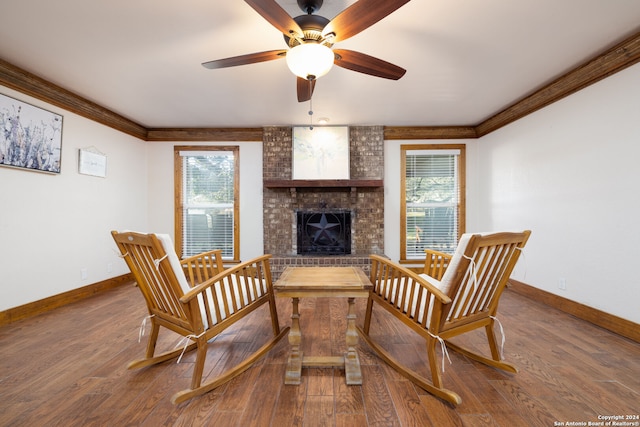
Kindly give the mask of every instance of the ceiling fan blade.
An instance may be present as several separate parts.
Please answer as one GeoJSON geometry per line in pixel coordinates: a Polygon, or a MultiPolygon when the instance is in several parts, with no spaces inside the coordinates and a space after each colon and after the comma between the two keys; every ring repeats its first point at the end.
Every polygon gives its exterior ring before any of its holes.
{"type": "Polygon", "coordinates": [[[268,61],[283,58],[286,56],[286,50],[281,49],[277,50],[273,50],[255,53],[215,60],[203,63],[202,64],[205,68],[212,69],[224,68],[255,63],[268,61]]]}
{"type": "Polygon", "coordinates": [[[382,60],[359,52],[343,49],[334,49],[334,54],[336,54],[335,65],[354,71],[374,76],[388,79],[397,80],[401,78],[407,71],[403,68],[382,60]]]}
{"type": "Polygon", "coordinates": [[[336,16],[322,31],[323,37],[333,32],[335,35],[333,43],[344,40],[355,35],[379,21],[410,1],[411,0],[359,0],[336,16]]]}
{"type": "Polygon", "coordinates": [[[277,4],[275,0],[245,0],[245,2],[251,6],[255,10],[266,20],[279,30],[286,36],[290,36],[294,33],[303,38],[303,32],[299,25],[294,20],[281,6],[277,4]]]}
{"type": "Polygon", "coordinates": [[[316,80],[309,80],[298,77],[297,80],[297,94],[298,102],[304,102],[310,100],[314,90],[315,86],[316,80]]]}

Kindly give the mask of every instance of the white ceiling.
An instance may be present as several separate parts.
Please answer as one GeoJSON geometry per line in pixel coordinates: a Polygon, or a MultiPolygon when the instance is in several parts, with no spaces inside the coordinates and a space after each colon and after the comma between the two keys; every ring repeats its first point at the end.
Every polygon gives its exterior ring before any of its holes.
{"type": "MultiPolygon", "coordinates": [[[[199,64],[210,60],[287,47],[281,34],[242,0],[191,0],[169,1],[147,0],[2,0],[0,19],[0,58],[99,104],[146,127],[253,127],[309,123],[309,103],[297,103],[294,78],[282,60],[209,71],[199,64]]],[[[408,126],[476,125],[531,92],[640,30],[640,0],[412,0],[388,17],[335,47],[359,51],[407,68],[406,76],[395,82],[335,67],[317,82],[313,98],[314,120],[327,116],[332,124],[408,126]]],[[[350,0],[326,0],[318,13],[330,19],[355,1],[350,0]]],[[[295,0],[277,0],[292,17],[302,14],[295,0]]]]}

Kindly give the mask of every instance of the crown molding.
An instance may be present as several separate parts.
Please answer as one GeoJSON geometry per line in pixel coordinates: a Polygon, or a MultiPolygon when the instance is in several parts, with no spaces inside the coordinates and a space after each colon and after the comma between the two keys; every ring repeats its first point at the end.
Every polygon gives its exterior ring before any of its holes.
{"type": "Polygon", "coordinates": [[[263,128],[159,128],[157,129],[147,129],[146,141],[245,141],[263,141],[263,128]]]}
{"type": "Polygon", "coordinates": [[[469,139],[478,138],[474,126],[388,126],[384,126],[384,140],[418,140],[441,139],[469,139]]]}
{"type": "Polygon", "coordinates": [[[0,59],[0,84],[89,119],[123,132],[140,139],[145,139],[147,131],[145,127],[76,94],[29,72],[0,59]]]}
{"type": "Polygon", "coordinates": [[[541,88],[474,127],[479,138],[555,102],[622,70],[640,61],[640,32],[632,36],[541,88]]]}

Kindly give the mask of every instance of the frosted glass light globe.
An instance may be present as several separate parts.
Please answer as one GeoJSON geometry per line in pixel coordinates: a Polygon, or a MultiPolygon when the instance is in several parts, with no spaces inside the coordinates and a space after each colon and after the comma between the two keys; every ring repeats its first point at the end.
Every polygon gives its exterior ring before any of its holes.
{"type": "Polygon", "coordinates": [[[326,74],[332,68],[334,61],[334,53],[330,48],[324,45],[310,42],[298,45],[290,49],[286,55],[286,61],[289,68],[295,75],[304,79],[316,79],[326,74]]]}

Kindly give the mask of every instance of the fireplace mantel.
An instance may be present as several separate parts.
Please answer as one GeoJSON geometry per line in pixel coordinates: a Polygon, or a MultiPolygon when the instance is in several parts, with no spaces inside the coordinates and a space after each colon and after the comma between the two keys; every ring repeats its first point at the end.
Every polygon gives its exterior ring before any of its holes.
{"type": "Polygon", "coordinates": [[[264,187],[269,188],[363,188],[367,187],[374,188],[378,188],[383,187],[383,180],[379,179],[366,179],[332,180],[288,180],[273,179],[269,180],[264,180],[264,187]]]}

